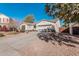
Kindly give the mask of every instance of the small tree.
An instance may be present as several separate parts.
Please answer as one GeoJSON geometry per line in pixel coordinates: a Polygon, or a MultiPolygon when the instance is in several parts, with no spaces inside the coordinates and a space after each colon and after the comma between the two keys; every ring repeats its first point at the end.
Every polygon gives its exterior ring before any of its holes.
{"type": "Polygon", "coordinates": [[[34,21],[34,16],[32,15],[28,15],[27,17],[26,15],[24,22],[29,23],[33,23],[34,21]]]}

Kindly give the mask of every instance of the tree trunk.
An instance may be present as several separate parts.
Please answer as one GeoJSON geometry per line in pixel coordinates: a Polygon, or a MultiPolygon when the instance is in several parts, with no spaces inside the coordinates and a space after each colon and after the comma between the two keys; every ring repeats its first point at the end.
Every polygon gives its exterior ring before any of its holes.
{"type": "Polygon", "coordinates": [[[72,36],[73,34],[72,23],[69,23],[69,32],[72,36]]]}

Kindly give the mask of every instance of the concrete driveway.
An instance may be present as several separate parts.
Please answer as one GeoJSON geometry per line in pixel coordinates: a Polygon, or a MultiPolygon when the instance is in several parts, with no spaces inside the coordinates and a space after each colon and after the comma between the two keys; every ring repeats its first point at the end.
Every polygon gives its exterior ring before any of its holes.
{"type": "Polygon", "coordinates": [[[26,55],[25,52],[24,52],[20,49],[24,49],[26,46],[30,45],[31,42],[36,39],[36,33],[28,33],[30,34],[25,33],[21,33],[19,34],[11,35],[3,37],[0,37],[0,55],[10,55],[8,56],[13,55],[13,56],[16,55],[14,56],[19,55],[26,55]]]}
{"type": "Polygon", "coordinates": [[[29,33],[27,34],[28,33],[23,33],[12,35],[7,36],[3,37],[0,37],[0,56],[30,56],[28,55],[33,56],[33,55],[36,56],[41,56],[39,55],[43,56],[44,54],[44,56],[59,55],[69,55],[67,56],[72,55],[79,55],[79,48],[77,47],[73,48],[75,47],[71,47],[64,45],[61,46],[57,45],[53,45],[53,44],[49,42],[50,43],[46,43],[46,42],[39,39],[38,38],[36,35],[38,33],[34,32],[29,33]]]}

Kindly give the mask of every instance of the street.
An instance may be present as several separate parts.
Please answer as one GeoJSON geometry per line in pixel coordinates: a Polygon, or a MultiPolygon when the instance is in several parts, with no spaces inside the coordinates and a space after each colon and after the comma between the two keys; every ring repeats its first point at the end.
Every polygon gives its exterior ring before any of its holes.
{"type": "Polygon", "coordinates": [[[31,33],[26,34],[28,33],[22,33],[13,35],[9,35],[4,37],[0,37],[0,56],[55,56],[53,55],[57,56],[55,55],[59,56],[60,54],[60,56],[64,55],[68,56],[73,55],[79,55],[79,47],[72,47],[64,45],[60,46],[58,44],[54,45],[52,43],[48,42],[48,43],[42,40],[41,40],[37,37],[37,33],[35,32],[29,32],[31,33]]]}

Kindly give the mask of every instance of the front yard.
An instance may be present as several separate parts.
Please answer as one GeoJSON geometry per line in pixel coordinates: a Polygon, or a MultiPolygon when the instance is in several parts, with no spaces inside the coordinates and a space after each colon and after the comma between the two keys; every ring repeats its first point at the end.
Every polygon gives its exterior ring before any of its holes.
{"type": "MultiPolygon", "coordinates": [[[[36,55],[40,56],[38,55],[43,56],[52,56],[53,55],[58,56],[61,55],[59,56],[65,55],[66,56],[75,55],[79,55],[79,45],[77,44],[73,44],[77,47],[73,47],[66,44],[67,45],[63,44],[61,46],[58,44],[57,43],[58,42],[54,42],[56,43],[55,45],[50,42],[45,42],[44,40],[40,40],[37,36],[37,32],[30,32],[28,33],[21,33],[14,35],[9,35],[2,37],[0,37],[0,55],[5,56],[3,55],[7,56],[11,56],[9,55],[14,56],[29,56],[27,55],[33,56],[31,55],[38,56],[36,55]]],[[[79,40],[79,38],[75,37],[73,38],[77,40],[78,38],[79,40]]]]}
{"type": "Polygon", "coordinates": [[[13,32],[0,32],[0,37],[3,37],[9,35],[13,35],[21,33],[19,32],[15,32],[11,31],[13,32]]]}

